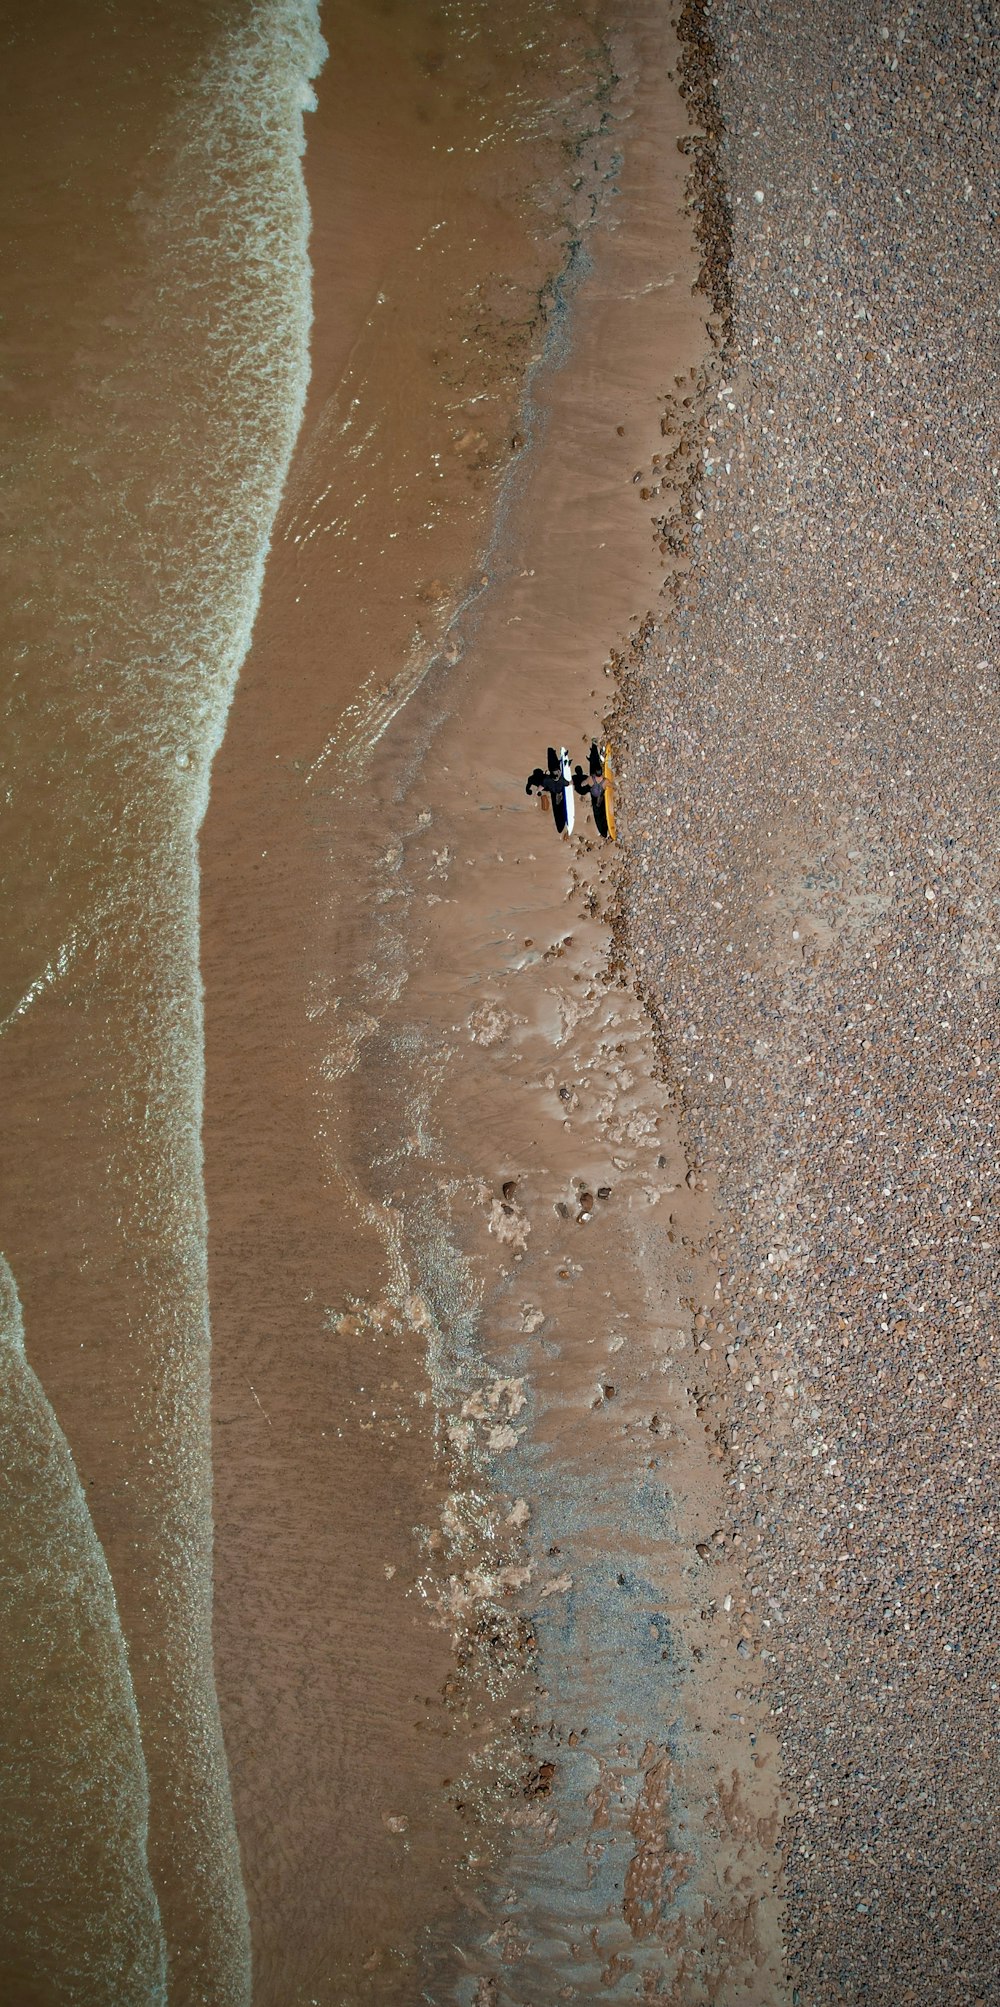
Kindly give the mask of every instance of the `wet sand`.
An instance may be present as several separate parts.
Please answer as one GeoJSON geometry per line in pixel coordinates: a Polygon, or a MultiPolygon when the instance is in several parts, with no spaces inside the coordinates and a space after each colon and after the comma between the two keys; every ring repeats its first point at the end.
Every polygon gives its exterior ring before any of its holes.
{"type": "MultiPolygon", "coordinates": [[[[382,1115],[378,1099],[353,1106],[337,1085],[395,980],[391,964],[372,972],[372,919],[362,891],[388,838],[386,785],[363,770],[368,751],[443,648],[458,605],[476,589],[503,476],[524,445],[520,411],[525,371],[543,341],[547,296],[609,167],[600,131],[607,57],[583,22],[524,11],[525,56],[469,9],[467,46],[429,11],[375,16],[363,7],[342,17],[309,146],[316,304],[310,403],[275,542],[258,629],[216,771],[203,849],[208,1078],[205,1138],[216,1359],[217,1635],[220,1688],[254,1922],[257,1997],[286,2000],[329,1968],[363,1991],[372,1950],[394,1966],[452,1896],[455,1814],[438,1789],[439,1750],[424,1726],[452,1666],[451,1644],[408,1594],[415,1526],[437,1522],[443,1497],[423,1361],[387,1271],[382,1223],[357,1181],[382,1115]],[[396,1819],[413,1825],[413,1872],[400,1878],[396,1819]],[[397,1413],[376,1427],[372,1393],[390,1390],[397,1413]],[[571,189],[565,166],[587,134],[594,138],[571,189]]],[[[409,957],[402,936],[390,949],[398,967],[409,957]]]]}
{"type": "MultiPolygon", "coordinates": [[[[213,1298],[219,1687],[255,1938],[255,1999],[413,1999],[416,1972],[432,1999],[595,1997],[628,1973],[680,1987],[697,1964],[771,2000],[781,1955],[772,1883],[778,1800],[769,1745],[743,1696],[720,1563],[706,1601],[697,1549],[723,1518],[719,1465],[701,1415],[694,1315],[711,1282],[703,1208],[650,1066],[642,1013],[607,973],[606,870],[592,826],[564,847],[522,781],[553,735],[582,753],[614,696],[614,659],[674,573],[666,532],[684,493],[668,479],[656,506],[634,478],[638,464],[670,453],[663,393],[679,374],[693,388],[717,337],[684,210],[686,112],[668,75],[678,55],[657,9],[634,9],[583,44],[560,128],[534,121],[535,179],[516,200],[499,172],[458,199],[455,178],[414,146],[413,50],[371,45],[385,29],[362,13],[354,58],[395,110],[383,131],[361,89],[349,107],[328,73],[308,152],[317,281],[313,385],[254,640],[214,778],[202,852],[208,1070],[205,1132],[213,1298]],[[477,228],[490,228],[493,299],[469,321],[470,248],[477,228]],[[359,239],[371,264],[346,300],[336,281],[359,239]],[[431,226],[444,219],[442,263],[424,280],[431,226]],[[398,207],[398,149],[409,150],[408,209],[398,207]],[[580,1192],[609,1190],[583,1224],[580,1192]],[[561,134],[576,135],[568,189],[561,134]]],[[[442,93],[454,51],[426,66],[442,93]]]]}

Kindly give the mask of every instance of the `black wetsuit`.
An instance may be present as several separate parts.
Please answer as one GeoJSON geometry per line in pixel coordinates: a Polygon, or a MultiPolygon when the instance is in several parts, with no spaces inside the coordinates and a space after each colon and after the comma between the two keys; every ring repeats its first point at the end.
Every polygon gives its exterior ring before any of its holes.
{"type": "Polygon", "coordinates": [[[566,783],[560,754],[551,745],[547,750],[547,770],[537,766],[526,783],[526,793],[530,794],[535,789],[549,793],[554,807],[563,801],[566,783]]]}
{"type": "Polygon", "coordinates": [[[573,771],[573,784],[576,792],[582,796],[589,796],[595,808],[603,801],[606,785],[604,774],[584,773],[579,764],[573,771]]]}
{"type": "Polygon", "coordinates": [[[554,772],[546,771],[538,767],[533,772],[526,783],[525,792],[530,795],[535,790],[547,792],[554,801],[559,797],[560,801],[564,797],[565,782],[561,771],[554,772]]]}
{"type": "Polygon", "coordinates": [[[562,755],[551,745],[547,750],[547,770],[537,767],[526,782],[526,793],[531,794],[535,789],[549,796],[556,829],[561,835],[566,829],[569,821],[567,791],[570,784],[568,776],[564,773],[562,755]]]}
{"type": "Polygon", "coordinates": [[[602,754],[595,740],[591,745],[589,756],[589,772],[585,773],[580,764],[573,770],[573,783],[575,791],[582,796],[589,796],[596,824],[601,835],[605,837],[609,835],[605,798],[607,785],[602,754]]]}

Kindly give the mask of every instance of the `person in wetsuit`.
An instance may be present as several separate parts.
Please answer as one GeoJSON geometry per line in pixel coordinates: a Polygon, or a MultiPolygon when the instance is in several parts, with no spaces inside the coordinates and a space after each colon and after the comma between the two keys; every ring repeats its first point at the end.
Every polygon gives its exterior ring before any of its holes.
{"type": "Polygon", "coordinates": [[[548,793],[554,805],[557,799],[561,802],[564,796],[565,782],[559,757],[554,748],[548,748],[548,769],[535,768],[526,783],[525,792],[529,795],[535,790],[548,793]]]}
{"type": "Polygon", "coordinates": [[[571,821],[568,811],[572,805],[572,795],[566,796],[570,778],[563,770],[562,757],[554,748],[548,747],[548,769],[536,768],[530,776],[526,784],[526,793],[530,794],[536,790],[549,796],[556,829],[561,835],[571,821]]]}
{"type": "Polygon", "coordinates": [[[607,837],[609,833],[605,801],[607,783],[605,778],[603,757],[598,742],[592,741],[589,754],[589,772],[585,773],[580,764],[573,769],[573,783],[576,793],[590,799],[596,825],[602,836],[607,837]]]}

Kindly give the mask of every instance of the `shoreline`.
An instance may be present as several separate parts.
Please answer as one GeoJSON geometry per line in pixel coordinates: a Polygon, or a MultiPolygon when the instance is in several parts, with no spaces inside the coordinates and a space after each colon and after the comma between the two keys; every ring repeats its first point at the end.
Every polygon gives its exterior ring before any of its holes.
{"type": "MultiPolygon", "coordinates": [[[[611,44],[617,88],[587,151],[574,216],[590,228],[586,270],[573,287],[569,340],[539,359],[514,330],[539,425],[511,436],[516,469],[487,490],[501,517],[474,601],[442,571],[421,594],[416,674],[406,671],[406,626],[381,632],[378,661],[404,658],[404,686],[376,669],[367,723],[341,694],[349,738],[323,728],[313,669],[306,757],[294,704],[275,715],[275,657],[313,649],[340,591],[312,558],[346,509],[327,500],[338,422],[361,442],[345,398],[364,396],[375,363],[358,343],[336,395],[324,389],[322,305],[314,393],[232,737],[220,756],[206,885],[213,1258],[219,1505],[217,1631],[224,1719],[253,1906],[258,2000],[287,1998],[289,1916],[296,1914],[304,1954],[331,1962],[359,2000],[408,2000],[415,1957],[430,1986],[528,1987],[534,2000],[564,1982],[597,1992],[621,1972],[679,1976],[710,1929],[716,1968],[770,2003],[780,1979],[780,1914],[772,1896],[776,1790],[772,1748],[752,1718],[722,1607],[722,1565],[706,1605],[692,1551],[718,1524],[723,1505],[692,1376],[707,1224],[669,1119],[656,1149],[660,1097],[643,1058],[642,1015],[601,973],[604,871],[586,828],[566,851],[519,782],[549,731],[599,729],[617,660],[671,578],[685,495],[682,404],[663,389],[673,367],[692,396],[709,381],[717,322],[699,294],[684,202],[687,165],[662,130],[669,52],[655,8],[616,17],[611,44]],[[220,985],[236,954],[262,1024],[252,1083],[227,1080],[225,1050],[247,1050],[224,1026],[220,985]],[[585,1266],[569,1248],[580,1176],[618,1194],[587,1226],[585,1266]],[[577,1070],[586,1117],[573,1118],[556,1092],[558,1069],[577,1070]],[[263,1580],[270,1585],[257,1671],[246,1633],[263,1580]],[[251,934],[239,861],[261,853],[251,934]],[[296,1249],[295,1296],[278,1300],[287,1247],[296,1249]],[[336,1884],[317,1935],[316,1892],[335,1864],[336,1884]],[[287,1806],[278,1863],[267,1821],[279,1799],[287,1806]],[[340,795],[364,773],[364,822],[340,795]],[[287,1873],[303,1846],[314,1866],[308,1888],[287,1873]],[[655,508],[633,469],[655,457],[655,508]],[[257,1725],[267,1712],[278,1728],[266,1765],[257,1725]],[[611,1351],[595,1399],[593,1343],[611,1351]],[[266,796],[247,786],[247,757],[259,763],[266,796]],[[586,1306],[599,1276],[600,1340],[586,1306]],[[676,1305],[662,1333],[658,1289],[676,1305]],[[267,1222],[247,1202],[271,1190],[267,1222]],[[678,1926],[665,1891],[684,1891],[678,1926]]],[[[461,461],[499,469],[490,421],[451,422],[461,461]]],[[[378,433],[373,462],[358,458],[357,496],[376,494],[378,433]]],[[[321,274],[325,206],[314,197],[321,274]]],[[[688,117],[671,97],[678,141],[688,117]]]]}
{"type": "MultiPolygon", "coordinates": [[[[567,237],[589,226],[608,166],[608,145],[587,104],[595,53],[581,35],[563,49],[555,123],[527,141],[512,194],[501,154],[458,199],[453,169],[432,159],[441,130],[413,125],[412,94],[449,92],[455,143],[473,147],[489,107],[455,93],[462,44],[418,58],[405,41],[376,61],[367,45],[383,31],[360,11],[339,51],[364,86],[348,122],[328,65],[305,166],[313,205],[317,299],[311,396],[273,547],[261,613],[220,757],[203,841],[208,1078],[206,1135],[213,1307],[217,1524],[216,1639],[225,1732],[254,1917],[256,1998],[285,2001],[299,1963],[330,1959],[368,1997],[388,1999],[410,1983],[391,1946],[416,1941],[457,1903],[443,1866],[462,1846],[436,1778],[440,1760],[413,1706],[436,1705],[454,1664],[450,1638],[431,1624],[411,1593],[414,1527],[438,1520],[444,1503],[434,1415],[393,1282],[399,1264],[363,1184],[380,1108],[378,1087],[354,1111],[348,1096],[359,1054],[407,976],[401,937],[372,970],[373,918],[363,894],[393,816],[392,786],[371,770],[360,784],[348,750],[329,741],[364,686],[364,662],[414,662],[405,730],[432,662],[446,675],[459,657],[448,642],[501,480],[524,447],[509,400],[537,345],[539,273],[548,285],[554,247],[531,233],[548,213],[567,237]],[[493,257],[512,262],[469,307],[466,240],[488,225],[493,257]],[[365,275],[342,309],[333,288],[369,204],[365,275]],[[375,1356],[382,1359],[396,1421],[357,1415],[375,1356]],[[567,132],[593,130],[578,188],[557,200],[567,132]],[[373,113],[396,101],[399,126],[383,125],[390,155],[372,158],[373,113]],[[366,1979],[360,1945],[369,1932],[388,1969],[366,1979]],[[393,148],[417,147],[403,203],[393,148]],[[432,373],[414,377],[413,338],[425,328],[432,373]],[[398,1820],[412,1830],[407,1876],[398,1875],[398,1820]],[[403,1802],[384,1805],[386,1780],[398,1774],[403,1802]],[[421,538],[433,522],[434,556],[421,567],[421,538]],[[347,797],[362,784],[363,818],[347,797]]],[[[365,764],[385,747],[400,693],[393,667],[355,747],[365,764]]],[[[523,91],[520,57],[494,51],[523,91]]],[[[412,16],[413,39],[437,32],[412,16]]],[[[494,143],[510,146],[508,111],[494,143]]]]}
{"type": "MultiPolygon", "coordinates": [[[[431,684],[415,698],[410,727],[433,746],[427,789],[387,750],[382,797],[404,805],[385,855],[384,887],[418,911],[421,878],[436,910],[422,954],[411,939],[407,983],[361,1059],[370,1093],[399,1066],[432,1086],[394,1103],[388,1131],[410,1141],[375,1186],[409,1255],[407,1313],[429,1323],[454,1474],[439,1533],[432,1526],[422,1595],[455,1625],[460,1670],[447,1712],[468,1710],[482,1684],[503,1707],[494,1727],[496,1781],[472,1768],[458,1784],[456,1809],[474,1824],[494,1876],[510,1876],[511,1925],[477,1934],[480,1982],[538,1999],[564,1981],[591,1996],[629,1970],[669,1984],[711,1940],[715,1976],[771,2002],[780,1984],[779,1913],[773,1897],[774,1751],[748,1706],[722,1607],[728,1586],[717,1554],[712,1596],[703,1597],[697,1542],[712,1538],[721,1508],[695,1385],[695,1285],[712,1295],[702,1248],[707,1227],[671,1126],[653,1149],[662,1104],[643,1053],[644,1021],[626,992],[603,989],[600,858],[585,827],[567,879],[548,816],[510,802],[506,782],[522,747],[543,739],[553,707],[606,701],[615,655],[628,648],[629,608],[656,600],[672,576],[632,469],[646,454],[670,462],[661,421],[670,362],[647,331],[622,329],[648,290],[648,237],[642,234],[641,286],[623,279],[633,251],[608,239],[596,250],[592,292],[579,292],[571,349],[544,381],[544,447],[511,525],[505,572],[495,575],[451,700],[431,684]],[[587,563],[600,574],[567,597],[562,509],[577,494],[588,524],[587,563]],[[586,1259],[572,1200],[582,1181],[618,1199],[585,1225],[586,1259]],[[608,1305],[587,1325],[588,1291],[596,1286],[608,1305]],[[639,1641],[647,1622],[660,1641],[650,1665],[639,1641]],[[596,1389],[592,1377],[603,1341],[612,1356],[596,1389]],[[607,439],[617,462],[614,481],[602,479],[607,439]],[[466,1040],[486,1050],[471,1068],[461,1052],[466,1040]],[[503,1828],[520,1835],[504,1870],[503,1828]],[[641,1443],[669,1453],[632,1462],[641,1443]],[[662,1890],[685,1890],[676,1915],[662,1890]],[[434,773],[456,776],[443,800],[434,773]],[[617,1551],[628,1572],[605,1576],[617,1551]]],[[[657,508],[672,519],[685,493],[666,472],[657,508]]],[[[704,304],[689,314],[704,344],[704,304]]],[[[647,52],[637,73],[655,78],[647,52]]]]}

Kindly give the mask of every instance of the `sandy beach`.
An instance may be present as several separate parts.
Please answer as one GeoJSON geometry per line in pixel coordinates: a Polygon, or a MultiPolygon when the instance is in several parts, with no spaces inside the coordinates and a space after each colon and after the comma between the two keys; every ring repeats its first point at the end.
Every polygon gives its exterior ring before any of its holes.
{"type": "Polygon", "coordinates": [[[16,537],[8,646],[7,928],[0,1003],[5,1632],[0,1991],[16,2007],[517,2007],[622,1999],[705,2007],[981,2007],[998,1997],[996,1790],[996,972],[996,16],[986,5],[881,8],[610,0],[597,16],[564,0],[387,5],[230,0],[212,13],[137,0],[84,35],[73,7],[11,21],[6,112],[16,537]],[[569,836],[524,782],[554,744],[585,764],[591,742],[610,746],[618,841],[606,841],[581,795],[569,836]]]}

